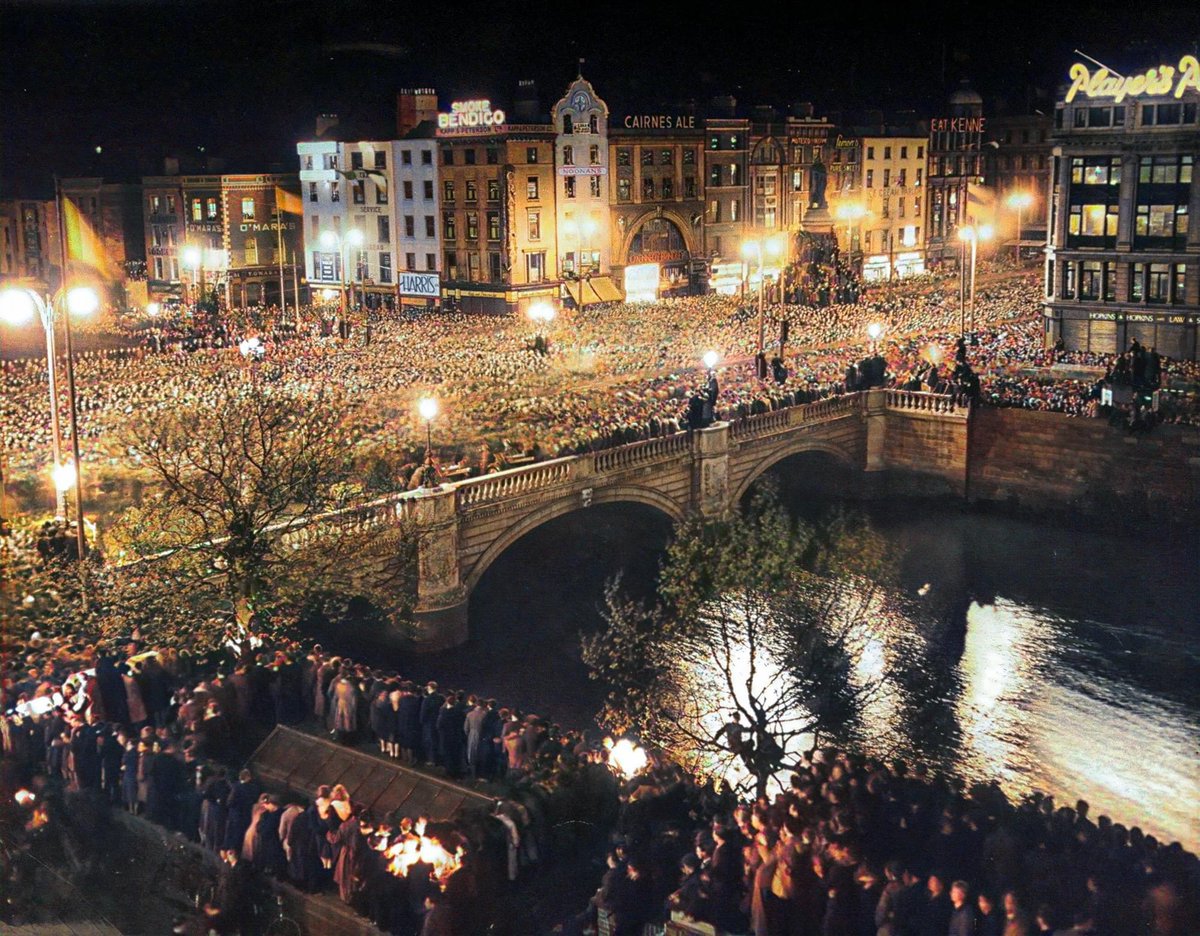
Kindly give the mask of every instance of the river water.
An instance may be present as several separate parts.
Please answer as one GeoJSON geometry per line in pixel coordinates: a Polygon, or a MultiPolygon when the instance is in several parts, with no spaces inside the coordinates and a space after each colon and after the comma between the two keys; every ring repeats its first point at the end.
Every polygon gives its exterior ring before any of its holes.
{"type": "MultiPolygon", "coordinates": [[[[1098,813],[1200,851],[1200,540],[1193,531],[1150,531],[1115,536],[922,504],[869,508],[872,522],[901,555],[901,587],[912,599],[897,652],[918,653],[916,681],[888,695],[872,715],[889,752],[955,772],[969,782],[997,780],[1011,798],[1042,789],[1062,804],[1085,798],[1098,813]]],[[[572,726],[590,725],[603,690],[589,681],[579,657],[579,633],[597,628],[604,581],[620,570],[632,591],[649,590],[670,525],[653,511],[634,505],[608,505],[562,517],[525,536],[494,564],[471,595],[471,643],[454,651],[397,661],[412,675],[468,688],[572,726]]]]}

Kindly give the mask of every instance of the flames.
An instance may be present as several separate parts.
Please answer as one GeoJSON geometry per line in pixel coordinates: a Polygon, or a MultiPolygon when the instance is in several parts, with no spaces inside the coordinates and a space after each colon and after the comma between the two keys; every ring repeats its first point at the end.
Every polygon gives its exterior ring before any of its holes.
{"type": "Polygon", "coordinates": [[[431,876],[443,890],[449,878],[462,867],[463,850],[460,846],[452,853],[437,840],[418,833],[410,833],[391,843],[387,836],[382,838],[373,846],[386,855],[388,872],[398,877],[408,877],[414,865],[421,864],[429,866],[431,876]]]}

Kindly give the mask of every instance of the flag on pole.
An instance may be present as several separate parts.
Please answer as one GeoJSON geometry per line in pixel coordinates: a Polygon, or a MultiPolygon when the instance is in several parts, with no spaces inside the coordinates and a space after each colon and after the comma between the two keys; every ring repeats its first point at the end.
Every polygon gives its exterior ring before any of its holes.
{"type": "Polygon", "coordinates": [[[279,186],[275,186],[275,200],[277,208],[282,212],[293,214],[303,214],[303,204],[301,198],[296,194],[288,191],[279,186]]]}
{"type": "Polygon", "coordinates": [[[61,201],[67,260],[90,270],[108,279],[120,279],[120,271],[108,255],[101,239],[73,201],[63,194],[61,201]]]}

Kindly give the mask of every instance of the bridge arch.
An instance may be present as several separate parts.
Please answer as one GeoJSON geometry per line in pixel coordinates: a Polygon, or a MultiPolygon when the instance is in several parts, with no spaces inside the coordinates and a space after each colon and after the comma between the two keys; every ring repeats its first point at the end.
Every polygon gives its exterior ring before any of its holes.
{"type": "MultiPolygon", "coordinates": [[[[587,510],[577,492],[555,501],[524,517],[506,529],[486,548],[462,579],[468,596],[493,562],[522,537],[549,521],[578,510],[587,510]]],[[[673,522],[683,520],[687,505],[680,505],[669,497],[651,488],[631,485],[622,485],[611,488],[600,488],[595,491],[591,504],[635,503],[655,508],[673,522]]]]}
{"type": "Polygon", "coordinates": [[[803,438],[795,442],[781,446],[753,465],[738,485],[731,498],[731,505],[736,507],[749,490],[752,484],[771,468],[790,457],[808,453],[824,454],[830,456],[851,471],[856,471],[861,467],[846,449],[833,443],[811,438],[803,438]]]}

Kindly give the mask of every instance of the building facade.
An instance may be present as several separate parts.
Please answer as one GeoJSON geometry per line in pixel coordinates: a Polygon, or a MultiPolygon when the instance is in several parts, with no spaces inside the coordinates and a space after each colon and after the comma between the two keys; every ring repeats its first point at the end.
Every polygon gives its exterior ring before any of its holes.
{"type": "Polygon", "coordinates": [[[1048,115],[995,116],[987,121],[985,132],[985,182],[995,193],[998,206],[997,245],[1015,246],[1019,231],[1022,250],[1028,253],[1041,250],[1045,245],[1053,143],[1050,138],[1053,118],[1048,115]],[[1018,214],[1018,198],[1023,206],[1018,214]]]}
{"type": "Polygon", "coordinates": [[[657,270],[657,295],[681,295],[705,290],[707,263],[704,253],[703,121],[688,113],[639,113],[622,115],[609,132],[610,164],[609,190],[611,243],[613,277],[628,295],[633,277],[638,281],[634,290],[644,298],[655,286],[645,279],[657,270]]]}
{"type": "Polygon", "coordinates": [[[286,209],[300,201],[296,174],[271,174],[189,175],[146,177],[142,181],[148,298],[155,301],[184,301],[213,291],[228,308],[280,303],[281,293],[293,302],[297,272],[294,268],[300,255],[300,216],[286,209]]]}
{"type": "Polygon", "coordinates": [[[437,300],[440,293],[440,209],[436,141],[416,128],[404,140],[344,142],[325,140],[298,143],[303,211],[304,271],[310,290],[353,290],[356,298],[371,307],[411,304],[426,306],[437,300]]]}
{"type": "Polygon", "coordinates": [[[109,264],[123,275],[137,275],[146,258],[141,190],[140,185],[105,181],[101,177],[63,179],[61,183],[62,194],[78,208],[83,221],[88,224],[109,264]]]}
{"type": "Polygon", "coordinates": [[[1071,68],[1071,85],[1055,108],[1050,227],[1046,264],[1046,340],[1049,345],[1061,338],[1068,349],[1107,353],[1124,351],[1133,339],[1167,357],[1197,359],[1197,328],[1200,314],[1200,186],[1195,171],[1200,135],[1200,67],[1193,56],[1185,56],[1178,66],[1163,66],[1130,78],[1117,78],[1079,63],[1071,68]]]}
{"type": "Polygon", "coordinates": [[[865,280],[878,281],[918,274],[925,271],[925,181],[927,136],[864,135],[861,139],[860,183],[861,203],[865,211],[858,226],[861,230],[862,274],[865,280]]]}
{"type": "Polygon", "coordinates": [[[2,241],[0,252],[0,278],[7,280],[20,280],[37,289],[48,292],[58,288],[62,277],[62,257],[56,201],[52,200],[22,199],[0,199],[0,237],[2,241]]]}
{"type": "Polygon", "coordinates": [[[928,140],[926,257],[931,264],[958,265],[963,247],[958,235],[958,229],[968,224],[993,223],[995,210],[993,193],[984,186],[984,134],[987,121],[983,114],[983,99],[965,83],[950,98],[945,112],[931,117],[928,140]]]}

